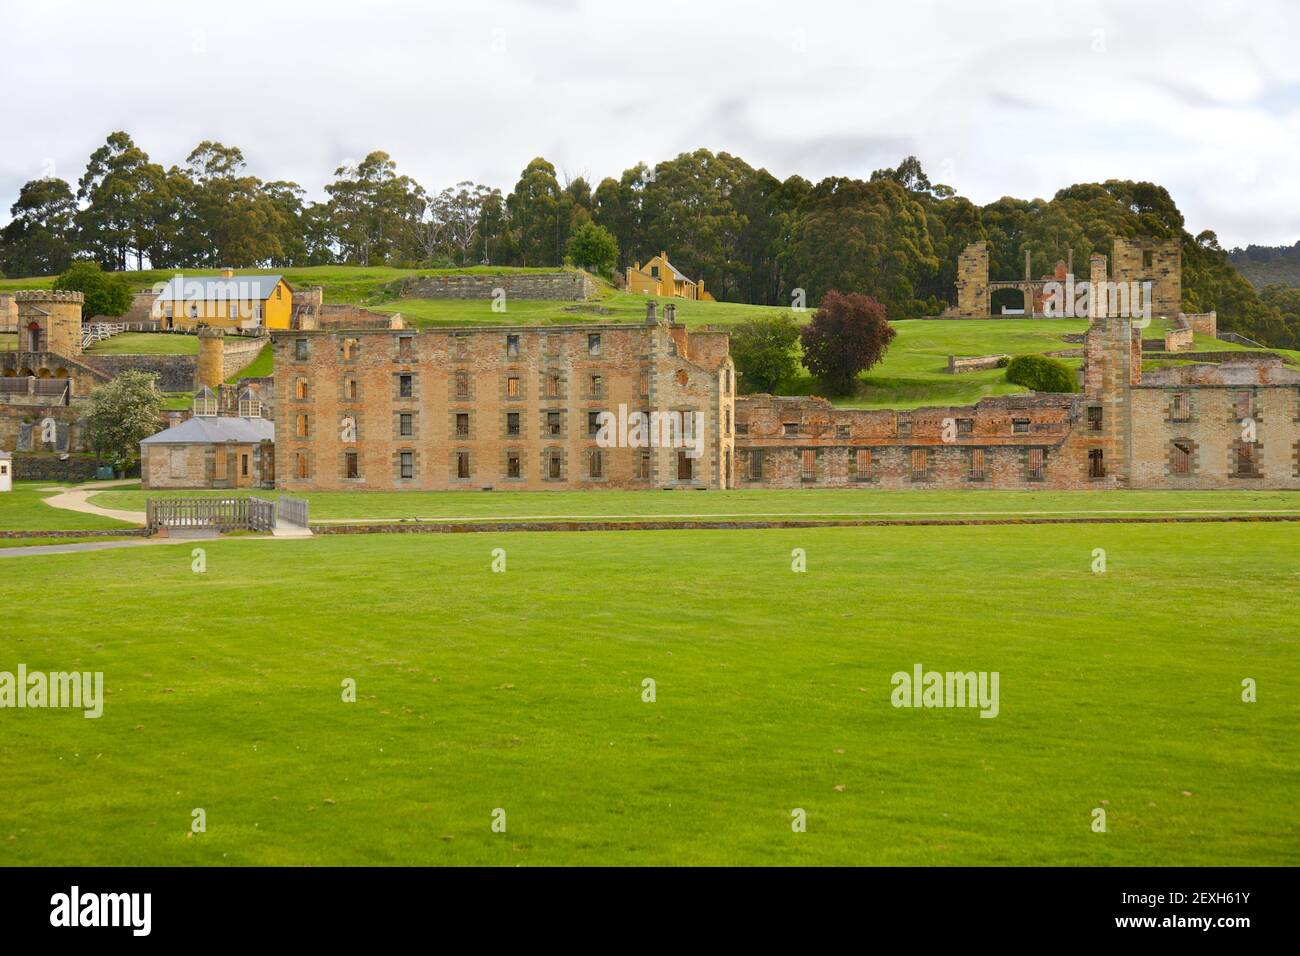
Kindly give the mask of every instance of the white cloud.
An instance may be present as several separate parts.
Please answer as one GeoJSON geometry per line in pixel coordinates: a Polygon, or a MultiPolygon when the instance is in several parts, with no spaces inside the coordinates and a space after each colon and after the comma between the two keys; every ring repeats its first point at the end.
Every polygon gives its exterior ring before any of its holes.
{"type": "Polygon", "coordinates": [[[528,160],[541,154],[570,174],[599,178],[700,146],[732,152],[781,176],[865,175],[914,151],[934,174],[981,204],[1005,195],[1048,196],[1072,182],[1113,178],[1149,179],[1168,186],[1193,232],[1213,227],[1224,243],[1294,243],[1300,236],[1300,65],[1291,48],[1300,12],[1284,0],[1244,3],[959,3],[879,5],[844,2],[542,2],[406,3],[387,0],[269,4],[234,0],[218,7],[191,7],[153,0],[118,6],[68,0],[0,11],[0,89],[6,90],[0,168],[0,203],[7,207],[24,181],[53,171],[75,183],[90,152],[114,129],[126,129],[156,161],[178,164],[201,139],[241,146],[257,176],[298,181],[316,197],[338,164],[382,147],[402,169],[432,189],[469,177],[509,189],[528,160]]]}

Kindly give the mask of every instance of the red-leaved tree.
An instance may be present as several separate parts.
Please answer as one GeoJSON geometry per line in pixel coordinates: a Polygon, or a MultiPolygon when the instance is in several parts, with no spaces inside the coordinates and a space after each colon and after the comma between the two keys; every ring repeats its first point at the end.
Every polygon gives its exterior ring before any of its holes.
{"type": "Polygon", "coordinates": [[[885,306],[870,296],[858,293],[841,293],[830,289],[823,295],[810,323],[802,329],[803,364],[830,395],[846,395],[853,392],[858,375],[880,361],[896,332],[887,322],[885,306]]]}

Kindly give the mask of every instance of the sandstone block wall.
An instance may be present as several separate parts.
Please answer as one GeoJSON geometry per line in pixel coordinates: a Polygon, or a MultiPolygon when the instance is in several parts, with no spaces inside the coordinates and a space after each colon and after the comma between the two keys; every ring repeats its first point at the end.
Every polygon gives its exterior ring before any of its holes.
{"type": "Polygon", "coordinates": [[[729,357],[716,369],[703,367],[682,354],[665,324],[639,326],[606,324],[539,328],[507,327],[417,331],[288,332],[275,334],[276,485],[285,489],[553,489],[719,487],[730,463],[731,391],[735,378],[729,357]],[[600,448],[589,426],[590,416],[605,410],[615,414],[636,411],[699,411],[705,416],[704,454],[692,463],[689,476],[679,477],[677,448],[600,448]],[[350,454],[355,455],[356,477],[349,477],[350,454]]]}
{"type": "Polygon", "coordinates": [[[464,274],[416,277],[402,280],[398,295],[403,298],[493,299],[499,289],[504,290],[507,302],[512,298],[528,300],[582,300],[596,295],[596,284],[587,273],[575,270],[550,273],[464,274]]]}

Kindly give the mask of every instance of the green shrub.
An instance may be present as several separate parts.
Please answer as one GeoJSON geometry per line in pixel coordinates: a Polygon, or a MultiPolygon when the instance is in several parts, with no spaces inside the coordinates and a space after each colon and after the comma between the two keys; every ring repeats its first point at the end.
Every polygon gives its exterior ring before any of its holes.
{"type": "Polygon", "coordinates": [[[1060,360],[1041,355],[1022,355],[1014,358],[1007,364],[1006,381],[1040,392],[1055,392],[1068,393],[1077,391],[1076,377],[1074,371],[1066,364],[1060,360]]]}
{"type": "Polygon", "coordinates": [[[998,368],[1005,368],[1009,365],[1010,361],[1010,357],[1006,356],[1002,356],[997,359],[996,366],[998,368]]]}

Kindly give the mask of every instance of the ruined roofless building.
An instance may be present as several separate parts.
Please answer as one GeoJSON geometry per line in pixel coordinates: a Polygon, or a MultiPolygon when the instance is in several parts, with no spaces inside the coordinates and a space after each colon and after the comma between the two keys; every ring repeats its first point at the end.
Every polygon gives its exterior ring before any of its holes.
{"type": "Polygon", "coordinates": [[[284,489],[447,489],[728,488],[733,465],[734,373],[726,333],[691,332],[674,321],[674,306],[665,306],[665,321],[656,318],[656,302],[650,301],[645,324],[610,323],[539,327],[506,326],[427,330],[364,329],[274,332],[277,486],[284,489]],[[601,412],[624,423],[636,411],[678,425],[658,434],[652,447],[631,444],[636,435],[617,427],[612,447],[600,439],[601,412]]]}

